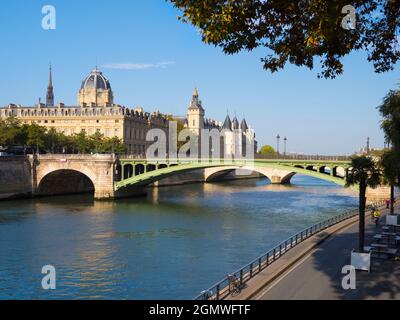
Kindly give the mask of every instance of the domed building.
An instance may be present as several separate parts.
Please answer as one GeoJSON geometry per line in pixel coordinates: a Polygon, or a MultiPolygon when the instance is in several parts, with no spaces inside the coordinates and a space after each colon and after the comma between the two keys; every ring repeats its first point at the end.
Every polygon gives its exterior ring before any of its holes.
{"type": "Polygon", "coordinates": [[[127,153],[140,156],[144,156],[150,143],[146,139],[146,135],[149,130],[154,128],[163,130],[167,133],[169,124],[168,119],[158,112],[145,112],[142,107],[130,108],[113,103],[113,93],[109,80],[96,67],[83,81],[78,93],[78,106],[68,106],[60,102],[56,104],[54,103],[53,80],[51,69],[49,71],[49,78],[46,96],[46,104],[42,103],[40,99],[37,105],[27,107],[10,103],[6,108],[0,108],[0,119],[15,116],[23,123],[28,124],[36,123],[49,129],[54,129],[66,135],[72,135],[84,132],[89,136],[99,132],[108,138],[118,137],[125,144],[127,153]]]}
{"type": "Polygon", "coordinates": [[[105,106],[113,104],[113,94],[109,80],[96,67],[83,81],[80,89],[78,95],[78,106],[84,106],[86,105],[91,106],[105,106]]]}

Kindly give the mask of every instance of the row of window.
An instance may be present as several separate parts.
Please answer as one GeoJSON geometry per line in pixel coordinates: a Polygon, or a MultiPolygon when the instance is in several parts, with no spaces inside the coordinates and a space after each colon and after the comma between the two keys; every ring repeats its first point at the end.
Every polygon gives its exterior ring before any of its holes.
{"type": "Polygon", "coordinates": [[[146,149],[145,145],[129,144],[128,147],[128,153],[131,154],[139,154],[144,155],[146,151],[146,149]]]}
{"type": "Polygon", "coordinates": [[[125,139],[130,140],[134,139],[137,140],[145,140],[146,136],[146,130],[143,128],[138,128],[126,127],[125,130],[125,139]]]}
{"type": "Polygon", "coordinates": [[[1,115],[6,117],[13,116],[26,116],[24,117],[31,116],[83,116],[81,115],[93,116],[95,115],[102,116],[123,115],[123,111],[119,108],[115,109],[108,109],[105,111],[101,109],[84,109],[76,108],[78,109],[60,110],[41,110],[37,109],[23,110],[5,110],[1,115]]]}

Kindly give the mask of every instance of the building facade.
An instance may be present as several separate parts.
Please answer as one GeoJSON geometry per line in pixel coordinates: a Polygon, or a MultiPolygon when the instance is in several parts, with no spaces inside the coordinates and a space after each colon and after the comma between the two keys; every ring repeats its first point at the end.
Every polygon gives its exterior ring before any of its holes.
{"type": "MultiPolygon", "coordinates": [[[[201,142],[201,133],[202,129],[211,130],[218,130],[220,138],[219,148],[221,158],[230,158],[239,156],[253,156],[257,150],[257,142],[255,132],[248,125],[245,119],[242,120],[240,124],[236,116],[231,120],[228,114],[223,124],[221,122],[211,119],[205,118],[205,110],[199,97],[197,88],[195,88],[187,111],[187,115],[185,120],[184,127],[188,129],[199,137],[199,155],[201,152],[201,144],[206,142],[201,142]]],[[[211,141],[210,149],[215,149],[211,141]]]]}
{"type": "Polygon", "coordinates": [[[168,132],[168,120],[158,112],[149,113],[144,111],[142,107],[132,109],[121,105],[114,104],[114,96],[110,83],[96,67],[85,79],[82,84],[78,94],[78,106],[67,106],[62,103],[54,104],[54,97],[51,68],[49,75],[49,80],[46,97],[46,105],[40,102],[35,106],[26,107],[21,105],[11,104],[4,108],[0,108],[0,118],[6,118],[11,116],[15,116],[23,123],[30,124],[35,123],[49,129],[53,128],[59,132],[69,135],[85,132],[89,135],[98,132],[109,138],[116,137],[120,138],[126,147],[127,153],[140,156],[144,156],[147,148],[151,142],[146,142],[146,135],[149,129],[157,128],[168,132]]]}

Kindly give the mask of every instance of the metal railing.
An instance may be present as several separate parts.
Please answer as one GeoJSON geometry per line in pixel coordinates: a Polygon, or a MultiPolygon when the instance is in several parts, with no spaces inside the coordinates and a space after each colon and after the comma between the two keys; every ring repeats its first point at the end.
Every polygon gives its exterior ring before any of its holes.
{"type": "Polygon", "coordinates": [[[294,160],[315,161],[351,161],[351,157],[342,155],[343,156],[337,156],[315,155],[308,155],[286,154],[262,155],[256,154],[254,159],[263,160],[261,159],[270,160],[294,160]]]}
{"type": "MultiPolygon", "coordinates": [[[[228,275],[222,280],[215,284],[207,290],[201,292],[194,300],[220,300],[228,297],[231,293],[229,289],[230,281],[229,279],[233,276],[238,279],[241,287],[248,281],[281,257],[290,250],[307,239],[316,234],[336,224],[354,217],[359,214],[358,209],[354,209],[325,220],[305,229],[284,241],[264,254],[258,257],[248,264],[236,271],[228,275]]],[[[382,206],[386,201],[379,201],[367,206],[366,210],[369,210],[373,206],[382,206]]]]}

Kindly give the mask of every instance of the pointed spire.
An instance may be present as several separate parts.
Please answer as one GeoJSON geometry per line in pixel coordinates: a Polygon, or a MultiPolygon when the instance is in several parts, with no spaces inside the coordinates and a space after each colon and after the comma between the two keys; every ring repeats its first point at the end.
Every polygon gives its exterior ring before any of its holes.
{"type": "Polygon", "coordinates": [[[241,123],[241,127],[240,125],[242,131],[244,132],[248,130],[249,129],[246,121],[244,117],[241,123]]]}
{"type": "Polygon", "coordinates": [[[48,87],[52,88],[53,87],[52,82],[52,67],[50,63],[49,70],[49,78],[48,87]]]}
{"type": "Polygon", "coordinates": [[[53,91],[52,74],[52,68],[50,63],[49,72],[49,78],[47,90],[46,99],[46,106],[54,106],[54,95],[53,91]]]}
{"type": "Polygon", "coordinates": [[[234,117],[232,121],[232,129],[239,129],[239,124],[238,120],[236,116],[236,111],[234,114],[234,117]]]}
{"type": "Polygon", "coordinates": [[[232,124],[231,120],[229,116],[229,114],[228,114],[225,119],[224,123],[222,127],[223,130],[226,130],[231,131],[232,129],[232,124]]]}
{"type": "Polygon", "coordinates": [[[199,109],[204,111],[204,109],[202,107],[201,101],[199,100],[199,96],[197,87],[195,84],[195,86],[191,102],[190,101],[189,109],[193,110],[195,109],[199,109]]]}

